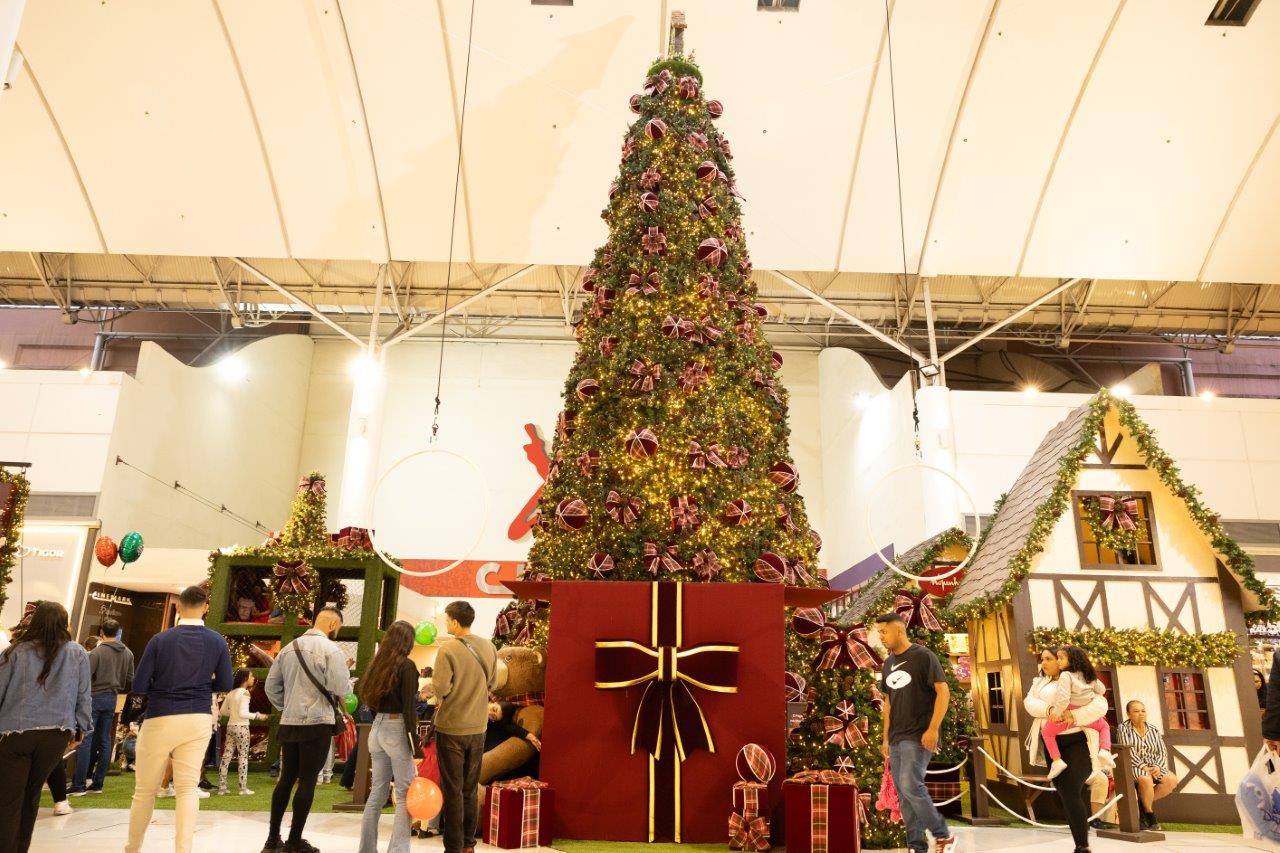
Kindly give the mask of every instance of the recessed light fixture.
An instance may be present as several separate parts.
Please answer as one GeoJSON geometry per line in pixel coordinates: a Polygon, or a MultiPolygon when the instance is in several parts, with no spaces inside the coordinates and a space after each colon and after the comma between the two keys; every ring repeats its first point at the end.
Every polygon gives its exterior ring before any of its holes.
{"type": "Polygon", "coordinates": [[[859,410],[865,410],[870,405],[871,399],[870,395],[863,392],[854,395],[853,402],[854,407],[859,410]]]}
{"type": "Polygon", "coordinates": [[[2,370],[7,369],[8,365],[7,364],[4,360],[0,359],[0,370],[2,370]]]}
{"type": "Polygon", "coordinates": [[[1111,387],[1111,391],[1112,395],[1122,398],[1127,398],[1132,396],[1133,392],[1131,388],[1124,384],[1119,384],[1111,387]]]}
{"type": "Polygon", "coordinates": [[[1037,396],[1040,390],[1037,386],[1030,384],[1023,386],[1022,390],[1025,396],[1032,397],[1037,396]]]}
{"type": "Polygon", "coordinates": [[[88,367],[83,367],[78,370],[80,377],[88,377],[93,371],[88,367]]]}
{"type": "Polygon", "coordinates": [[[1206,389],[1200,392],[1199,395],[1200,399],[1206,402],[1214,400],[1217,396],[1214,391],[1206,389]]]}

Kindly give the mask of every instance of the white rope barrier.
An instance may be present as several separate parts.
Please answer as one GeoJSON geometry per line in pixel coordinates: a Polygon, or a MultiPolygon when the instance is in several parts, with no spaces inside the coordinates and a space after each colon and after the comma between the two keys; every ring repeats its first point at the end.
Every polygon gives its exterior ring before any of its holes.
{"type": "MultiPolygon", "coordinates": [[[[980,786],[987,795],[993,801],[1012,816],[1029,824],[1044,829],[1060,831],[1071,829],[1068,827],[1041,823],[1018,813],[1007,806],[992,793],[984,783],[980,786]]],[[[1097,812],[1089,817],[1088,821],[1097,820],[1125,795],[1118,794],[1097,812]]]]}
{"type": "Polygon", "coordinates": [[[1002,772],[1010,778],[1027,787],[1042,791],[1051,792],[1055,792],[1057,788],[1037,785],[1029,782],[1016,775],[1005,767],[983,748],[979,746],[977,749],[1002,772]]]}
{"type": "Polygon", "coordinates": [[[961,792],[949,799],[944,801],[934,801],[934,804],[936,807],[945,806],[955,802],[963,796],[963,792],[961,792]]]}
{"type": "Polygon", "coordinates": [[[926,775],[942,774],[957,771],[963,768],[968,763],[970,755],[966,754],[963,760],[958,764],[951,768],[933,769],[926,769],[926,775]]]}

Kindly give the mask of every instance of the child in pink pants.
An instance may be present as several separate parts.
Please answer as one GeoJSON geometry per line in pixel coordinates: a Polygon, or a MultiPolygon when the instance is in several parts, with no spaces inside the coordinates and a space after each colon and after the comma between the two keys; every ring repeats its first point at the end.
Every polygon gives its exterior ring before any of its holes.
{"type": "Polygon", "coordinates": [[[1052,779],[1067,769],[1067,765],[1061,758],[1056,736],[1071,728],[1084,727],[1093,729],[1098,735],[1098,750],[1096,756],[1099,766],[1108,769],[1114,768],[1115,764],[1111,751],[1111,732],[1105,716],[1083,726],[1063,719],[1064,713],[1089,704],[1095,696],[1105,694],[1105,687],[1084,652],[1076,647],[1065,647],[1057,653],[1062,670],[1057,683],[1057,692],[1048,718],[1041,729],[1047,752],[1052,761],[1047,778],[1052,779]]]}

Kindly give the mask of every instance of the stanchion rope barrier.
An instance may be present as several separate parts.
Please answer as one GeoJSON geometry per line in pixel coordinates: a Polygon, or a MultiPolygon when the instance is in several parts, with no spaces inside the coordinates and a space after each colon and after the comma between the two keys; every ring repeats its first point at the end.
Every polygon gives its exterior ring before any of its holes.
{"type": "MultiPolygon", "coordinates": [[[[992,793],[986,785],[982,783],[981,788],[993,801],[1012,816],[1029,824],[1044,829],[1060,831],[1069,829],[1069,827],[1042,823],[1027,817],[1011,809],[992,793]]],[[[1120,793],[1104,804],[1100,810],[1088,818],[1089,821],[1098,819],[1125,795],[1120,793]]]]}
{"type": "Polygon", "coordinates": [[[928,775],[933,775],[952,772],[960,770],[968,763],[969,756],[967,753],[963,760],[958,764],[953,767],[937,769],[928,769],[924,772],[928,775]]]}

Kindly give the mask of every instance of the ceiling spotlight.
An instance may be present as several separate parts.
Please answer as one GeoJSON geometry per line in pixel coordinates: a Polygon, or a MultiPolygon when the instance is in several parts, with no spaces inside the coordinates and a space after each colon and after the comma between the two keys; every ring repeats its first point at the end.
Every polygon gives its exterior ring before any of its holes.
{"type": "Polygon", "coordinates": [[[941,367],[936,363],[931,362],[929,363],[922,363],[919,368],[921,375],[927,378],[932,378],[938,376],[941,371],[941,367]]]}
{"type": "Polygon", "coordinates": [[[217,362],[216,367],[220,378],[227,382],[240,382],[248,377],[248,366],[238,355],[228,355],[217,362]]]}
{"type": "Polygon", "coordinates": [[[871,397],[863,391],[854,396],[853,401],[854,407],[859,410],[865,410],[870,405],[871,397]]]}
{"type": "Polygon", "coordinates": [[[93,371],[88,367],[83,367],[78,370],[80,377],[88,377],[93,371]]]}
{"type": "Polygon", "coordinates": [[[1212,401],[1217,396],[1215,392],[1211,390],[1204,390],[1199,393],[1200,399],[1206,402],[1212,401]]]}
{"type": "Polygon", "coordinates": [[[1132,389],[1128,386],[1124,384],[1119,384],[1114,386],[1110,390],[1112,395],[1122,398],[1127,398],[1133,395],[1132,389]]]}
{"type": "Polygon", "coordinates": [[[382,375],[382,365],[379,360],[369,354],[365,353],[352,360],[349,367],[349,372],[354,379],[364,382],[374,381],[382,375]]]}
{"type": "Polygon", "coordinates": [[[1040,390],[1036,385],[1029,384],[1021,388],[1025,396],[1032,397],[1037,396],[1040,390]]]}
{"type": "Polygon", "coordinates": [[[4,370],[8,367],[7,363],[4,360],[0,359],[0,370],[4,370]]]}

